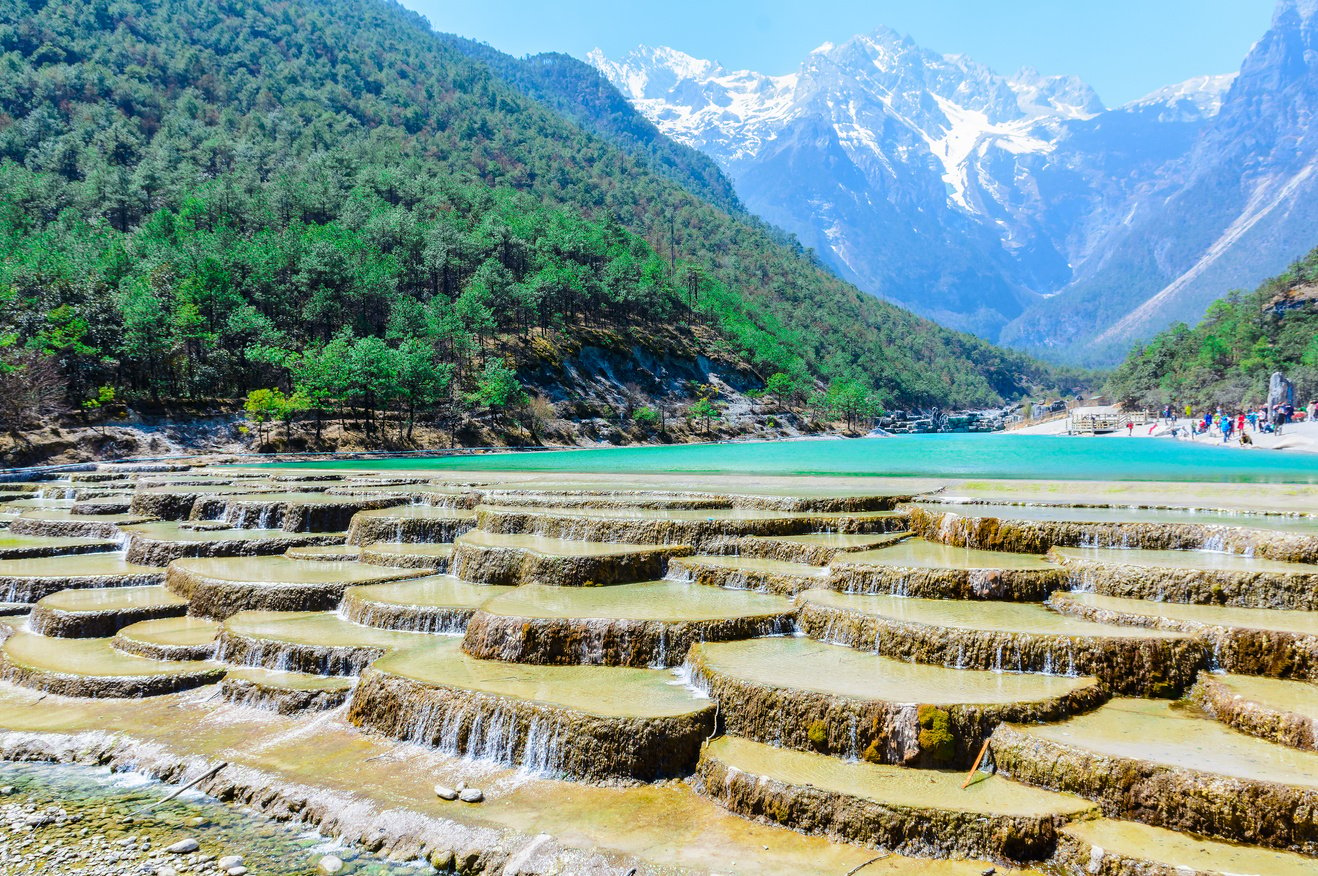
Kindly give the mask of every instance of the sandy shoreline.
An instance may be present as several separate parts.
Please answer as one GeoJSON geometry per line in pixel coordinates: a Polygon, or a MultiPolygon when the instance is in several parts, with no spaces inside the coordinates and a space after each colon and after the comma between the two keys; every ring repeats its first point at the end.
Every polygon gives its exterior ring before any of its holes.
{"type": "MultiPolygon", "coordinates": [[[[1124,429],[1117,432],[1098,435],[1079,435],[1070,437],[1089,439],[1097,438],[1102,439],[1159,438],[1166,440],[1174,440],[1206,447],[1242,447],[1235,435],[1231,441],[1224,443],[1219,436],[1211,432],[1194,438],[1187,437],[1190,420],[1179,417],[1174,424],[1180,429],[1180,436],[1175,438],[1171,435],[1172,426],[1161,420],[1152,425],[1136,426],[1132,435],[1124,429]]],[[[1313,453],[1318,453],[1318,421],[1288,424],[1281,435],[1253,431],[1246,429],[1254,444],[1243,446],[1247,449],[1280,450],[1313,453]]],[[[1002,433],[1008,435],[1036,435],[1067,436],[1067,419],[1061,419],[1002,433]]]]}

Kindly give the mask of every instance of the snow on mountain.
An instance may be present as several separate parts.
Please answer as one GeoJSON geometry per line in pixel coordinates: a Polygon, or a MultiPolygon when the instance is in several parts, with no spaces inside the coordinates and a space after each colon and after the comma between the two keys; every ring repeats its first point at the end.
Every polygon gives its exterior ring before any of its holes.
{"type": "Polygon", "coordinates": [[[1006,77],[963,55],[938,54],[887,28],[817,48],[786,76],[732,69],[667,48],[641,47],[615,60],[593,51],[589,59],[662,133],[709,154],[730,175],[746,208],[793,233],[848,281],[961,330],[1065,357],[1084,347],[1090,362],[1122,354],[1125,345],[1178,319],[1196,319],[1211,298],[1232,287],[1249,287],[1312,246],[1318,207],[1318,148],[1311,133],[1318,110],[1318,0],[1279,0],[1272,27],[1252,49],[1239,74],[1194,77],[1110,110],[1077,76],[1046,76],[1028,67],[1006,77]]]}
{"type": "Polygon", "coordinates": [[[990,336],[1037,296],[1031,287],[1056,282],[1065,272],[1065,260],[1050,243],[1039,247],[1031,216],[1037,196],[1023,166],[1048,161],[1063,126],[1104,112],[1094,90],[1074,76],[1044,76],[1028,67],[1007,78],[963,55],[940,55],[885,27],[840,43],[819,46],[794,73],[773,76],[749,70],[731,70],[667,47],[642,47],[614,60],[597,50],[588,57],[662,132],[715,158],[734,180],[746,206],[795,232],[854,283],[956,326],[990,336]],[[901,234],[883,233],[896,215],[906,227],[901,234]],[[765,172],[771,166],[792,174],[786,183],[765,172]],[[947,259],[948,247],[962,250],[947,259]]]}
{"type": "Polygon", "coordinates": [[[1196,77],[1158,89],[1138,99],[1123,105],[1121,109],[1134,112],[1152,109],[1161,113],[1164,121],[1199,119],[1215,116],[1220,110],[1226,94],[1238,74],[1232,73],[1196,77]]]}

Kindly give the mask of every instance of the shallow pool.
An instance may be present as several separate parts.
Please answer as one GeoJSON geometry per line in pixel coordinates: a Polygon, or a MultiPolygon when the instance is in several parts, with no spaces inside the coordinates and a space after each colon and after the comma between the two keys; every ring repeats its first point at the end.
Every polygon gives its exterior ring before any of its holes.
{"type": "Polygon", "coordinates": [[[318,468],[368,468],[375,471],[440,469],[457,470],[560,471],[611,473],[675,472],[945,477],[1034,478],[1077,480],[1137,480],[1318,483],[1318,454],[1199,445],[1169,440],[975,434],[947,434],[865,439],[812,440],[608,448],[584,450],[324,461],[300,464],[318,468]]]}

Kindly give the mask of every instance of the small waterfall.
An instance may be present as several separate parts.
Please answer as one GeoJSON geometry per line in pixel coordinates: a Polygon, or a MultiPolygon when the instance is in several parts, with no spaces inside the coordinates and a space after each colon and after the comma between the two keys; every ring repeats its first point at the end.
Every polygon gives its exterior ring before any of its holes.
{"type": "Polygon", "coordinates": [[[681,563],[676,559],[669,562],[662,580],[680,583],[695,583],[696,577],[692,569],[681,563]]]}
{"type": "Polygon", "coordinates": [[[1095,575],[1089,570],[1073,570],[1068,573],[1068,585],[1071,592],[1084,593],[1091,593],[1096,592],[1095,575]]]}
{"type": "Polygon", "coordinates": [[[663,668],[667,666],[668,643],[667,642],[667,625],[661,625],[654,653],[653,658],[650,664],[653,668],[663,668]]]}
{"type": "Polygon", "coordinates": [[[889,763],[903,763],[915,757],[919,751],[918,705],[913,703],[899,705],[896,713],[892,715],[888,745],[889,763]]]}
{"type": "Polygon", "coordinates": [[[521,767],[528,772],[541,775],[556,775],[561,772],[560,743],[565,731],[560,719],[549,719],[538,716],[531,721],[527,731],[521,767]]]}
{"type": "Polygon", "coordinates": [[[561,774],[563,744],[569,729],[560,717],[537,714],[527,719],[505,705],[474,702],[447,709],[435,733],[436,704],[420,711],[408,741],[433,745],[443,754],[480,760],[516,767],[527,772],[545,776],[561,774]]]}
{"type": "Polygon", "coordinates": [[[686,659],[680,666],[674,667],[673,673],[679,684],[685,687],[697,696],[706,699],[711,699],[711,687],[708,680],[695,664],[686,659]]]}

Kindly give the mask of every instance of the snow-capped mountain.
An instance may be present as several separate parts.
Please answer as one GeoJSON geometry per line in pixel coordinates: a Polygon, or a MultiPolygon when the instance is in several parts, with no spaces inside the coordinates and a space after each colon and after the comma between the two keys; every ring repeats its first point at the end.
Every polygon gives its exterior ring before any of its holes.
{"type": "MultiPolygon", "coordinates": [[[[664,134],[708,153],[729,173],[746,207],[795,234],[845,277],[862,288],[958,328],[1043,349],[1079,344],[1110,328],[1144,302],[1103,293],[1100,307],[1087,306],[1072,290],[1111,275],[1114,250],[1147,234],[1162,201],[1214,159],[1213,134],[1241,115],[1238,105],[1252,101],[1257,115],[1276,112],[1289,98],[1275,93],[1259,104],[1251,64],[1289,80],[1316,55],[1303,53],[1312,38],[1315,0],[1282,0],[1272,32],[1255,48],[1281,43],[1234,75],[1197,77],[1109,110],[1087,84],[1073,76],[1044,76],[1029,67],[1005,77],[962,55],[939,55],[886,28],[814,50],[794,73],[775,76],[725,67],[669,48],[641,48],[614,60],[594,51],[588,58],[664,134]],[[1074,315],[1063,302],[1079,301],[1074,315]]],[[[1280,245],[1242,260],[1255,281],[1297,254],[1280,245]]],[[[1191,258],[1136,277],[1150,298],[1195,263],[1191,258]]],[[[1223,290],[1204,285],[1217,274],[1201,271],[1183,284],[1195,301],[1223,290]]],[[[1236,135],[1252,142],[1240,124],[1252,125],[1273,144],[1281,132],[1256,119],[1230,123],[1236,135]]],[[[1158,319],[1133,318],[1131,337],[1159,328],[1158,319]]],[[[1230,250],[1239,234],[1216,244],[1230,250]]]]}
{"type": "Polygon", "coordinates": [[[1195,321],[1213,300],[1231,289],[1254,287],[1262,278],[1276,274],[1318,242],[1318,5],[1318,0],[1281,0],[1269,30],[1253,48],[1220,99],[1220,108],[1203,126],[1184,153],[1166,162],[1129,203],[1122,221],[1111,224],[1094,246],[1095,256],[1077,265],[1074,280],[1059,294],[1031,308],[1003,331],[1003,341],[1041,349],[1086,346],[1095,357],[1109,359],[1122,354],[1131,344],[1176,321],[1195,321]]]}

